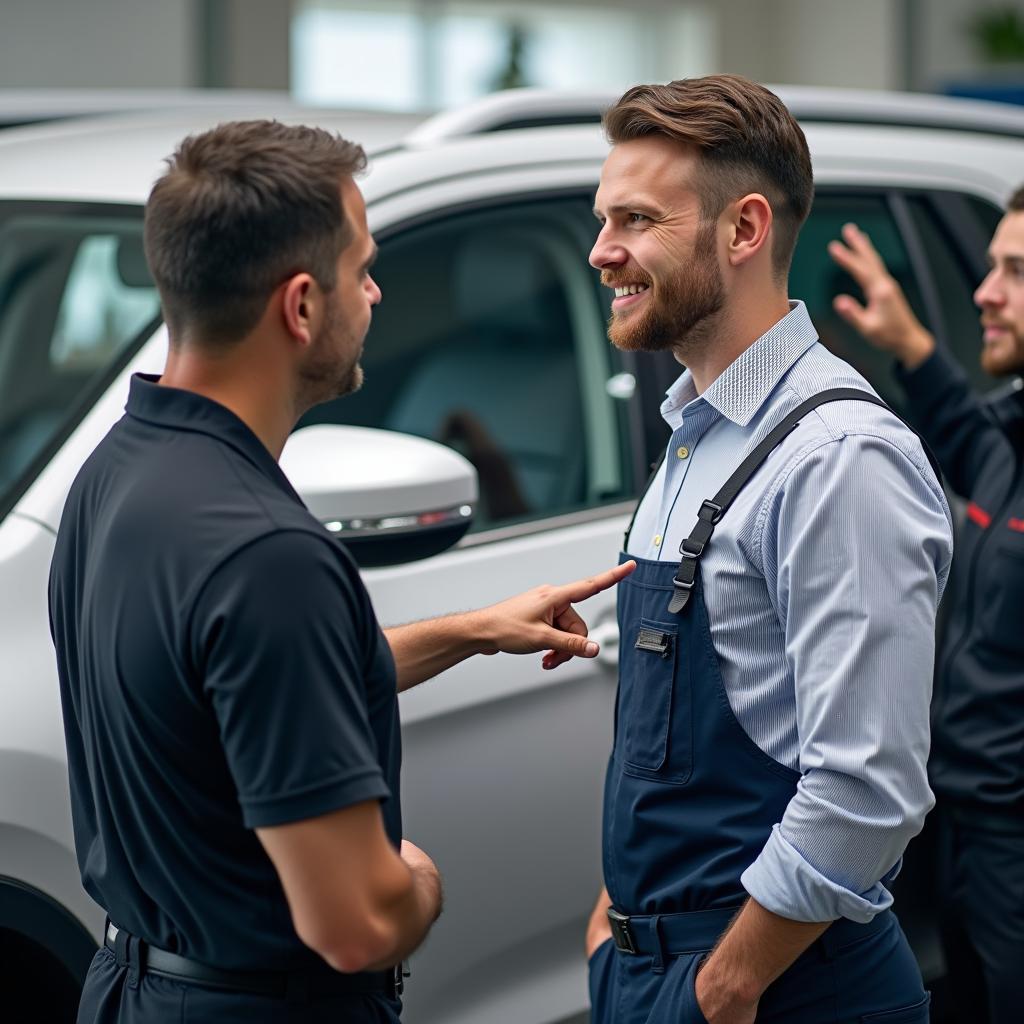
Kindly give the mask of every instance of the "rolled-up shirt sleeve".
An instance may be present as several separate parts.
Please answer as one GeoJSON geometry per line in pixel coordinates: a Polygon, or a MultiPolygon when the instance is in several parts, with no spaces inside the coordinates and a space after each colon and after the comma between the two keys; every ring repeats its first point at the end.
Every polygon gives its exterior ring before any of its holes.
{"type": "Polygon", "coordinates": [[[948,574],[953,547],[949,511],[935,477],[884,438],[857,433],[828,441],[798,455],[767,497],[760,546],[765,577],[785,633],[786,659],[795,684],[800,776],[796,792],[756,860],[741,877],[746,891],[767,909],[795,921],[825,921],[843,917],[865,923],[893,901],[885,885],[895,874],[908,841],[919,832],[934,801],[926,775],[937,606],[948,574]]]}

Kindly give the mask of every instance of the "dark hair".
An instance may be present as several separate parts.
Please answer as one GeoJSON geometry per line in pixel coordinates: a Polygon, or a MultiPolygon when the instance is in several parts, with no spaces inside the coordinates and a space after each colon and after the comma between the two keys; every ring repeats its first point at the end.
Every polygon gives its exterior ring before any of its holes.
{"type": "Polygon", "coordinates": [[[809,212],[813,196],[813,175],[809,151],[803,131],[778,96],[762,86],[741,76],[723,74],[671,82],[666,85],[641,85],[631,88],[605,113],[603,122],[608,139],[613,145],[650,136],[662,136],[699,149],[703,173],[700,181],[702,216],[716,219],[728,203],[750,192],[762,193],[771,204],[774,217],[775,239],[772,255],[774,271],[781,279],[788,271],[799,230],[809,212]]]}
{"type": "Polygon", "coordinates": [[[172,342],[184,331],[216,344],[239,340],[258,323],[272,291],[291,274],[306,270],[326,292],[335,287],[337,258],[352,239],[353,227],[347,222],[340,192],[342,181],[365,169],[366,157],[360,146],[321,129],[261,120],[227,123],[184,139],[168,162],[168,171],[154,184],[145,209],[144,243],[147,261],[159,291],[172,342]]]}
{"type": "Polygon", "coordinates": [[[1024,185],[1020,185],[1011,195],[1007,204],[1007,212],[1019,212],[1024,211],[1024,185]]]}

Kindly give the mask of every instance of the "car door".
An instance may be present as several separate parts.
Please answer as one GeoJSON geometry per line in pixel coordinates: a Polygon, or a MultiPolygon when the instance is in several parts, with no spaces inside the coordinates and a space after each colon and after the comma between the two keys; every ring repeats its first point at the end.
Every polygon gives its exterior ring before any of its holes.
{"type": "MultiPolygon", "coordinates": [[[[104,915],[82,889],[73,843],[60,703],[45,594],[56,519],[71,475],[116,414],[83,437],[47,501],[22,500],[60,449],[72,447],[76,429],[156,324],[160,304],[142,258],[142,210],[105,203],[0,201],[0,944],[3,950],[6,1005],[35,1005],[38,1019],[73,1020],[81,984],[95,948],[104,915]]],[[[123,392],[113,398],[123,405],[123,392]]]]}
{"type": "MultiPolygon", "coordinates": [[[[473,530],[456,549],[424,561],[364,573],[381,621],[390,625],[485,605],[543,582],[562,583],[615,564],[638,481],[630,424],[635,397],[630,369],[606,339],[600,286],[586,259],[597,229],[590,209],[594,186],[510,194],[507,179],[496,179],[492,196],[477,181],[473,201],[440,201],[436,191],[425,191],[421,205],[405,199],[401,217],[389,220],[370,204],[371,225],[381,249],[373,273],[383,293],[362,357],[366,384],[354,395],[311,411],[304,423],[336,422],[392,429],[437,439],[461,451],[477,467],[481,495],[473,530]]],[[[600,883],[600,807],[604,768],[610,747],[616,676],[615,594],[606,592],[580,609],[604,647],[599,658],[543,672],[539,656],[475,658],[401,697],[404,748],[403,801],[406,836],[429,851],[450,881],[443,920],[413,961],[407,1001],[409,1020],[500,1024],[558,1020],[587,1006],[581,936],[600,883]]]]}

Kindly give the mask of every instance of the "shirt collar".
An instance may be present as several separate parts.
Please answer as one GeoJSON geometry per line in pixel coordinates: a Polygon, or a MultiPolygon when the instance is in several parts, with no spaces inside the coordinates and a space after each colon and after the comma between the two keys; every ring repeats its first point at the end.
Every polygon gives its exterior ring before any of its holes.
{"type": "Polygon", "coordinates": [[[229,445],[301,504],[301,499],[265,445],[239,417],[225,406],[200,394],[180,388],[159,386],[159,375],[136,373],[131,377],[129,395],[125,410],[130,417],[161,427],[205,434],[229,445]]]}
{"type": "Polygon", "coordinates": [[[797,300],[790,303],[790,311],[767,332],[746,349],[711,385],[701,396],[697,395],[692,376],[687,369],[670,388],[660,410],[670,426],[676,427],[692,405],[702,401],[721,415],[740,426],[747,426],[789,369],[817,340],[817,334],[803,302],[797,300]]]}

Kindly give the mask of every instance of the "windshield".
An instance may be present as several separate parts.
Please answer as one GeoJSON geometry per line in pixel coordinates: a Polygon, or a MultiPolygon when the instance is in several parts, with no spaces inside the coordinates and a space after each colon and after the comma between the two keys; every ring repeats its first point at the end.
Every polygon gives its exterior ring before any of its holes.
{"type": "Polygon", "coordinates": [[[142,253],[142,208],[92,204],[0,202],[0,513],[3,517],[102,390],[143,340],[155,329],[160,304],[142,253]]]}

